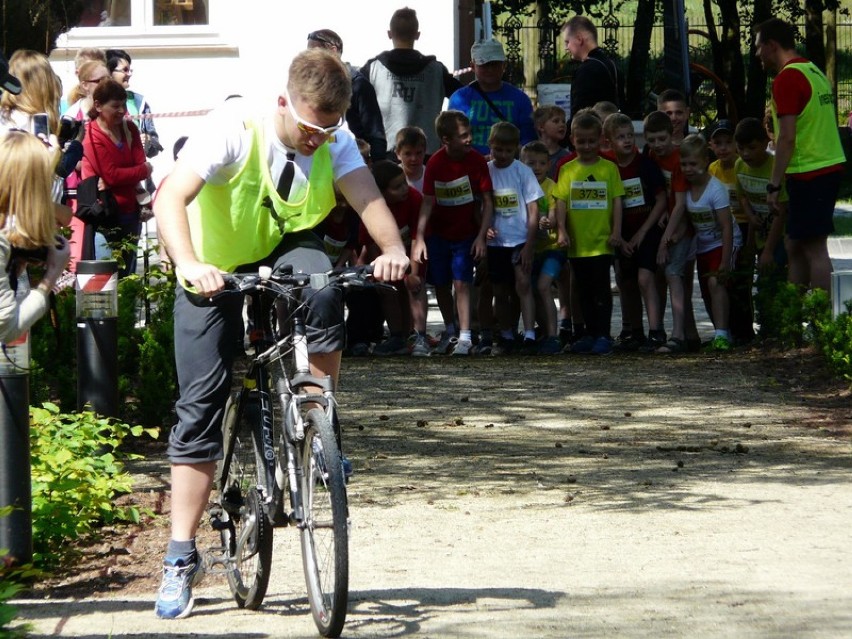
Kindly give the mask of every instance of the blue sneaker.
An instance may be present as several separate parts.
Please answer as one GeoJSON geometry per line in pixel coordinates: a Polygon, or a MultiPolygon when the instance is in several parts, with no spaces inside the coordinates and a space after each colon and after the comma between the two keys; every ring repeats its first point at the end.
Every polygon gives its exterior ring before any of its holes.
{"type": "Polygon", "coordinates": [[[602,355],[608,355],[612,353],[613,349],[613,341],[609,337],[601,336],[595,340],[591,350],[591,354],[602,355]]]}
{"type": "Polygon", "coordinates": [[[187,617],[193,609],[194,601],[192,594],[192,587],[200,582],[203,575],[203,570],[200,560],[196,552],[195,560],[185,564],[183,560],[179,559],[174,562],[168,559],[164,560],[163,567],[163,577],[155,606],[155,614],[162,619],[178,619],[187,617]]]}
{"type": "Polygon", "coordinates": [[[595,344],[595,338],[589,335],[585,335],[579,339],[567,348],[571,353],[580,354],[587,354],[592,352],[595,344]]]}

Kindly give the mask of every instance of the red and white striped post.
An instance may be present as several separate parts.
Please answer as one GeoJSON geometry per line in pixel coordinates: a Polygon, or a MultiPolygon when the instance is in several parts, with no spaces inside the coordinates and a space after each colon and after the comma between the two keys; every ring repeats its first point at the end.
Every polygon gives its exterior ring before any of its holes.
{"type": "Polygon", "coordinates": [[[78,261],[77,266],[76,295],[77,353],[77,409],[82,411],[88,403],[94,411],[104,416],[118,416],[118,332],[117,263],[113,261],[78,261]]]}

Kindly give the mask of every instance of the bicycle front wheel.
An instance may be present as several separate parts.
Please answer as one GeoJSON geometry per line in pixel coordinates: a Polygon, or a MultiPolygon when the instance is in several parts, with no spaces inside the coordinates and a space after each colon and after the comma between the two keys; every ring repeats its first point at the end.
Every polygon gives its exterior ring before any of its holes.
{"type": "Polygon", "coordinates": [[[348,510],[345,483],[339,451],[333,429],[325,413],[319,409],[308,411],[302,454],[303,474],[301,491],[305,518],[301,530],[301,548],[308,595],[314,620],[321,635],[328,637],[338,637],[344,627],[348,603],[348,510]]]}
{"type": "Polygon", "coordinates": [[[258,487],[263,485],[264,477],[260,436],[260,408],[255,398],[248,397],[239,420],[236,402],[230,402],[226,408],[224,431],[226,451],[223,466],[224,475],[220,481],[222,507],[228,518],[228,524],[220,530],[221,541],[229,557],[228,584],[238,606],[256,610],[261,604],[266,593],[271,569],[273,532],[271,524],[263,508],[261,494],[258,487]]]}

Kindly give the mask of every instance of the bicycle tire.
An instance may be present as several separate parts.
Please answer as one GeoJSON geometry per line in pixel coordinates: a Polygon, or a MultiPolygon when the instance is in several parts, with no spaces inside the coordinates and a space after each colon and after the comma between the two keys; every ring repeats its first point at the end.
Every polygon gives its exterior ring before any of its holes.
{"type": "Polygon", "coordinates": [[[257,400],[249,399],[243,409],[241,418],[237,424],[238,405],[234,397],[227,404],[223,427],[226,449],[219,481],[223,509],[230,524],[220,530],[221,544],[227,551],[231,568],[227,571],[227,578],[230,589],[238,607],[255,610],[261,605],[267,589],[271,570],[273,543],[272,526],[264,510],[258,486],[263,484],[265,480],[262,468],[262,449],[259,430],[260,410],[257,400]]]}
{"type": "Polygon", "coordinates": [[[339,451],[332,426],[324,412],[319,409],[312,409],[307,414],[305,436],[301,451],[303,468],[301,491],[305,519],[300,530],[303,564],[309,601],[315,624],[323,637],[337,637],[341,634],[346,618],[348,603],[348,512],[345,482],[339,451]]]}

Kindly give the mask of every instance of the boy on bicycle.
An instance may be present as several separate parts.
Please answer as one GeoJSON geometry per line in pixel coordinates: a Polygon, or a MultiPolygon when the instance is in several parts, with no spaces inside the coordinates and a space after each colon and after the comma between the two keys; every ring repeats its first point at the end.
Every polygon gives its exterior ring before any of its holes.
{"type": "MultiPolygon", "coordinates": [[[[287,86],[277,99],[276,111],[258,119],[247,119],[240,99],[230,100],[212,113],[204,134],[191,137],[154,203],[158,227],[179,279],[175,305],[175,355],[181,396],[176,404],[178,423],[171,432],[167,454],[171,463],[171,539],[165,556],[163,578],[154,610],[159,618],[185,618],[193,608],[192,585],[200,575],[201,560],[195,547],[195,533],[207,505],[217,461],[222,458],[222,417],[231,386],[231,369],[242,328],[240,296],[212,297],[224,287],[222,271],[257,270],[258,265],[284,266],[308,273],[327,271],[332,267],[320,240],[311,231],[335,205],[334,182],[361,217],[383,254],[375,260],[375,277],[380,280],[402,280],[409,262],[394,220],[361,157],[351,133],[340,129],[351,98],[351,78],[339,57],[324,49],[309,49],[296,56],[290,66],[287,86]]],[[[312,375],[337,379],[345,335],[340,291],[326,289],[309,299],[308,334],[312,375]]]]}

